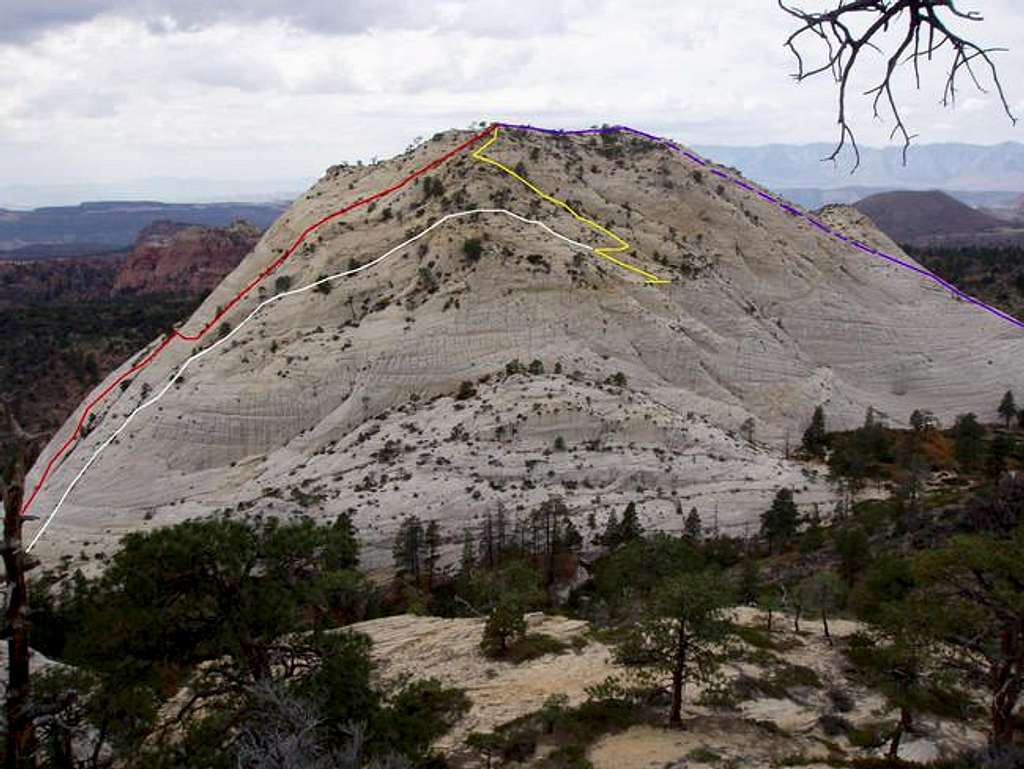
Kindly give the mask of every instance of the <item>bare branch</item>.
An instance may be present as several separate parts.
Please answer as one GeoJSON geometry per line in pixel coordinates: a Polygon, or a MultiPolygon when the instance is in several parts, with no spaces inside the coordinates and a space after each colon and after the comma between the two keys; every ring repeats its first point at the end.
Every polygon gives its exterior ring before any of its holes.
{"type": "Polygon", "coordinates": [[[915,88],[920,89],[920,61],[930,62],[941,49],[947,46],[951,54],[941,104],[955,108],[958,78],[962,75],[968,78],[979,92],[987,93],[972,64],[979,61],[986,66],[1004,111],[1014,126],[1017,121],[1007,99],[991,54],[1006,50],[1000,48],[982,47],[956,33],[940,12],[948,12],[952,19],[975,22],[984,20],[979,12],[958,10],[955,0],[832,0],[833,9],[822,12],[808,12],[777,0],[782,10],[799,21],[800,25],[783,43],[794,55],[798,67],[793,79],[799,82],[827,71],[831,73],[838,87],[837,123],[839,127],[839,138],[834,150],[825,160],[835,161],[847,144],[853,150],[855,162],[851,173],[860,166],[860,152],[848,117],[847,94],[851,76],[862,60],[860,55],[865,48],[882,54],[881,36],[891,28],[905,23],[906,30],[895,50],[887,57],[880,82],[863,94],[872,97],[873,117],[881,118],[880,105],[884,102],[895,123],[890,137],[901,136],[903,145],[903,164],[907,164],[907,153],[916,134],[911,134],[905,124],[893,86],[893,78],[900,67],[910,63],[913,69],[915,88]],[[799,47],[806,38],[825,46],[823,63],[809,67],[799,47]],[[851,31],[856,22],[865,16],[874,17],[861,34],[851,31]]]}

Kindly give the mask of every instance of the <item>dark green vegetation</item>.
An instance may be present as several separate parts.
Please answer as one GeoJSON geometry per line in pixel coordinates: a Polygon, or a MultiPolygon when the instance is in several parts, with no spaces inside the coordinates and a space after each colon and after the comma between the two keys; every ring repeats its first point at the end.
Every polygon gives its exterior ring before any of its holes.
{"type": "Polygon", "coordinates": [[[418,765],[431,761],[430,745],[469,707],[465,696],[430,679],[392,688],[373,681],[369,638],[340,627],[368,615],[375,594],[358,571],[358,550],[353,529],[345,516],[326,526],[305,520],[246,523],[222,517],[126,536],[101,577],[86,579],[80,573],[60,579],[58,589],[46,590],[54,575],[35,585],[32,642],[36,649],[71,665],[37,677],[34,696],[41,703],[55,700],[59,692],[74,689],[78,697],[59,719],[46,721],[41,728],[47,766],[62,766],[62,752],[72,743],[92,757],[80,766],[199,767],[357,767],[372,759],[418,765]]]}
{"type": "MultiPolygon", "coordinates": [[[[784,698],[826,685],[814,670],[775,659],[761,678],[740,676],[723,685],[720,668],[735,653],[764,661],[783,648],[772,632],[780,612],[797,632],[810,632],[809,623],[849,661],[850,676],[885,696],[896,715],[854,728],[840,716],[828,715],[830,728],[854,749],[884,747],[887,760],[837,760],[839,766],[896,766],[900,744],[925,717],[988,723],[989,744],[962,758],[934,766],[1015,766],[1019,708],[1024,682],[1024,481],[1015,474],[1024,466],[1024,436],[1015,399],[1008,393],[998,400],[1001,425],[984,425],[972,414],[963,414],[945,428],[927,411],[914,412],[909,430],[889,427],[885,414],[869,409],[861,428],[829,433],[825,411],[818,408],[803,440],[806,456],[825,462],[842,500],[833,512],[807,508],[790,489],[781,488],[762,518],[761,537],[745,541],[704,532],[696,512],[680,510],[680,534],[643,532],[635,505],[608,512],[603,525],[589,517],[588,579],[562,599],[577,551],[562,544],[558,526],[545,525],[561,503],[553,499],[521,521],[486,520],[480,545],[468,539],[454,598],[443,591],[426,601],[431,611],[462,613],[468,607],[489,616],[482,645],[494,658],[513,661],[509,652],[525,635],[524,610],[563,611],[591,621],[596,637],[614,646],[617,661],[632,672],[629,681],[610,679],[579,709],[557,707],[547,723],[540,712],[473,739],[481,758],[517,761],[533,754],[539,740],[558,746],[544,766],[586,766],[586,750],[599,735],[640,723],[687,723],[681,707],[688,687],[705,684],[704,705],[730,710],[751,697],[784,698]],[[724,609],[737,603],[757,604],[768,615],[765,629],[732,625],[724,609]],[[839,615],[864,621],[866,630],[851,637],[832,637],[829,620],[839,615]],[[887,492],[882,499],[865,499],[868,489],[887,492]],[[561,558],[566,566],[551,573],[550,561],[561,558]],[[737,651],[736,641],[753,652],[737,651]]],[[[837,689],[828,694],[839,701],[850,696],[837,689]]]]}
{"type": "MultiPolygon", "coordinates": [[[[121,296],[117,298],[44,303],[25,308],[0,309],[0,391],[16,405],[16,417],[26,431],[51,433],[58,428],[82,399],[105,375],[194,311],[202,300],[200,296],[146,295],[137,297],[121,296]]],[[[0,445],[5,437],[0,433],[0,445]]]]}
{"type": "MultiPolygon", "coordinates": [[[[1024,482],[1024,437],[1014,396],[995,397],[1001,421],[991,426],[966,413],[944,428],[927,411],[914,412],[909,430],[895,429],[873,408],[857,430],[830,433],[824,409],[809,424],[803,450],[826,465],[843,498],[836,510],[809,509],[792,489],[780,489],[762,516],[761,535],[745,541],[704,529],[697,511],[678,508],[678,532],[645,531],[636,502],[581,521],[558,496],[513,516],[500,509],[483,517],[478,530],[452,537],[437,523],[409,515],[400,522],[393,545],[396,578],[377,587],[360,575],[355,533],[344,515],[328,525],[219,517],[126,537],[101,576],[89,579],[65,569],[33,583],[32,645],[41,652],[71,665],[36,678],[35,698],[45,705],[72,689],[78,696],[60,718],[39,725],[49,766],[62,767],[60,756],[70,742],[86,746],[94,758],[84,766],[179,767],[363,766],[376,761],[442,766],[430,746],[469,708],[465,694],[432,681],[388,682],[374,679],[369,638],[344,628],[353,622],[393,611],[480,618],[480,650],[494,666],[516,666],[541,656],[578,654],[592,639],[608,644],[626,673],[589,690],[589,699],[574,708],[557,695],[532,714],[471,737],[449,757],[454,762],[471,754],[486,763],[532,760],[546,767],[586,769],[588,748],[601,736],[639,723],[688,726],[687,705],[699,685],[701,706],[729,713],[751,698],[791,698],[830,686],[815,670],[777,657],[793,639],[775,632],[783,618],[799,634],[818,632],[848,661],[846,676],[884,695],[896,715],[853,726],[838,708],[822,727],[853,750],[883,747],[892,757],[923,720],[932,717],[989,724],[989,756],[934,766],[1013,766],[1024,673],[1024,482]],[[530,611],[561,612],[590,622],[590,635],[558,639],[531,628],[530,611]],[[735,626],[727,609],[736,604],[757,604],[767,616],[764,626],[735,626]],[[863,633],[833,637],[829,622],[838,615],[863,620],[863,633]],[[725,678],[723,668],[736,659],[756,663],[764,675],[725,678]],[[444,549],[462,543],[458,565],[446,566],[444,549]],[[865,499],[867,488],[889,491],[879,499],[865,499]]],[[[838,760],[836,765],[883,766],[874,760],[838,760]]],[[[848,691],[828,690],[833,702],[849,700],[848,691]]]]}
{"type": "Polygon", "coordinates": [[[1013,393],[1006,393],[998,402],[1002,425],[983,425],[974,414],[962,414],[945,430],[928,411],[913,412],[910,431],[890,429],[883,414],[870,409],[861,428],[841,433],[825,432],[825,415],[819,408],[803,439],[806,455],[824,460],[843,499],[826,527],[815,510],[797,517],[785,489],[762,519],[763,546],[756,573],[770,575],[757,600],[768,611],[787,608],[797,627],[802,613],[819,617],[828,637],[828,616],[841,611],[868,622],[868,630],[848,641],[844,650],[862,677],[884,693],[900,716],[878,732],[878,744],[887,743],[893,760],[900,742],[922,713],[960,719],[983,711],[988,716],[991,748],[1002,755],[1014,750],[1020,699],[1024,686],[1024,529],[1024,435],[1013,393]],[[966,696],[963,690],[981,686],[989,692],[983,707],[966,696]],[[889,491],[885,499],[863,500],[859,498],[869,485],[889,491]]]}
{"type": "Polygon", "coordinates": [[[1024,316],[1024,247],[1018,246],[997,247],[981,245],[967,245],[958,247],[925,247],[903,246],[905,251],[926,267],[967,293],[1018,317],[1024,316]]]}

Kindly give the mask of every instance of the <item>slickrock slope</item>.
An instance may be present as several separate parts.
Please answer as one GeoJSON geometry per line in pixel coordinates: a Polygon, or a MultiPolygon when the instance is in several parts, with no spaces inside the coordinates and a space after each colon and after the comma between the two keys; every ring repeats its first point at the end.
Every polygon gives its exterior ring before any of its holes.
{"type": "MultiPolygon", "coordinates": [[[[785,758],[802,757],[801,765],[824,767],[836,764],[826,760],[882,755],[884,748],[857,748],[840,729],[825,730],[830,720],[855,730],[894,723],[896,714],[882,695],[858,682],[842,650],[846,637],[860,629],[857,623],[841,620],[829,622],[837,646],[829,646],[818,623],[803,623],[798,634],[785,616],[765,638],[773,648],[759,648],[737,641],[733,658],[724,666],[723,679],[744,693],[730,709],[701,705],[701,687],[687,686],[683,712],[685,729],[668,729],[656,724],[638,726],[599,738],[586,755],[597,769],[635,769],[734,765],[759,769],[786,765],[785,758]]],[[[540,711],[549,695],[565,695],[571,708],[587,699],[587,690],[614,675],[629,682],[629,672],[615,664],[609,647],[591,637],[586,622],[535,613],[528,616],[529,632],[543,633],[565,642],[568,650],[518,664],[486,659],[478,648],[484,621],[403,615],[368,621],[352,627],[374,639],[373,654],[380,676],[391,680],[437,678],[445,685],[464,689],[472,708],[436,745],[457,766],[484,766],[480,756],[462,745],[472,731],[490,732],[521,717],[540,711]]],[[[949,755],[984,742],[983,721],[955,722],[922,713],[914,734],[905,736],[899,757],[919,762],[949,755]]],[[[739,625],[764,630],[764,615],[747,607],[738,607],[733,614],[739,625]]],[[[550,747],[542,737],[530,764],[536,765],[550,747]]]]}
{"type": "Polygon", "coordinates": [[[157,221],[143,230],[114,284],[114,293],[150,293],[167,292],[197,294],[213,289],[253,249],[260,237],[260,230],[247,222],[239,221],[227,227],[212,227],[180,224],[168,221],[157,221]]]}
{"type": "MultiPolygon", "coordinates": [[[[932,409],[944,422],[969,409],[990,420],[1005,389],[1024,390],[1024,332],[950,296],[918,276],[838,242],[781,210],[650,143],[623,137],[559,139],[506,132],[488,153],[523,170],[536,184],[621,234],[635,248],[626,258],[673,281],[667,286],[645,286],[639,277],[527,224],[496,213],[450,221],[373,268],[272,304],[220,346],[193,363],[162,400],[142,412],[88,470],[37,549],[43,557],[111,549],[122,533],[227,509],[252,514],[353,512],[371,566],[388,565],[390,537],[403,514],[440,519],[452,540],[487,511],[524,512],[551,493],[563,494],[574,515],[608,511],[635,499],[648,525],[676,529],[691,506],[728,527],[752,522],[779,486],[795,486],[798,503],[826,502],[830,495],[822,477],[784,457],[784,444],[796,444],[816,404],[824,404],[832,427],[854,426],[871,405],[903,424],[914,408],[932,409]],[[507,362],[541,361],[544,373],[506,373],[507,362]],[[470,237],[483,240],[480,259],[467,258],[462,247],[470,237]],[[754,444],[738,433],[747,418],[754,418],[754,444]],[[456,399],[462,381],[475,384],[473,397],[456,399]]],[[[265,286],[234,307],[220,334],[239,324],[284,275],[295,287],[377,257],[451,212],[498,206],[544,221],[561,234],[597,246],[612,245],[502,172],[462,154],[418,182],[320,228],[265,286]]],[[[451,131],[390,161],[366,167],[334,167],[274,225],[182,329],[194,333],[313,222],[358,198],[378,191],[466,139],[451,131]]],[[[215,340],[215,329],[198,346],[176,341],[127,387],[108,395],[85,436],[48,480],[32,511],[45,516],[98,447],[149,394],[160,391],[187,357],[215,340]]],[[[829,224],[892,254],[897,247],[853,209],[829,209],[829,224]]],[[[69,421],[43,454],[48,458],[73,430],[69,421]]]]}

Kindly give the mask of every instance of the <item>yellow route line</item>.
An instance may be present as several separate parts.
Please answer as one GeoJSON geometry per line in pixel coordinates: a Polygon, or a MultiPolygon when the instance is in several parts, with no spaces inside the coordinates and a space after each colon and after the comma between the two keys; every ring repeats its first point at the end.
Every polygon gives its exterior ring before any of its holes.
{"type": "Polygon", "coordinates": [[[577,220],[616,242],[619,245],[595,248],[594,253],[622,268],[643,276],[646,284],[668,284],[670,280],[659,277],[636,266],[628,263],[614,256],[630,250],[630,246],[625,240],[598,223],[574,210],[569,204],[545,192],[512,169],[483,153],[499,139],[499,128],[495,127],[492,136],[482,145],[471,154],[474,159],[495,166],[516,179],[543,199],[564,209],[577,220]]]}

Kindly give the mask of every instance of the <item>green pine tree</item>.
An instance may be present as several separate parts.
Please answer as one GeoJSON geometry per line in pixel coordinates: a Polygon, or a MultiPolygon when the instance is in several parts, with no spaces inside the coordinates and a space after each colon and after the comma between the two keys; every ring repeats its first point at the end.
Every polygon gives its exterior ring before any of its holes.
{"type": "Polygon", "coordinates": [[[820,459],[824,457],[827,446],[827,438],[825,416],[822,405],[818,405],[814,410],[811,422],[803,434],[802,447],[809,455],[820,459]]]}
{"type": "Polygon", "coordinates": [[[1011,421],[1018,413],[1018,409],[1016,405],[1012,391],[1007,391],[1003,397],[998,408],[998,413],[1004,418],[1006,428],[1009,429],[1011,421]]]}

